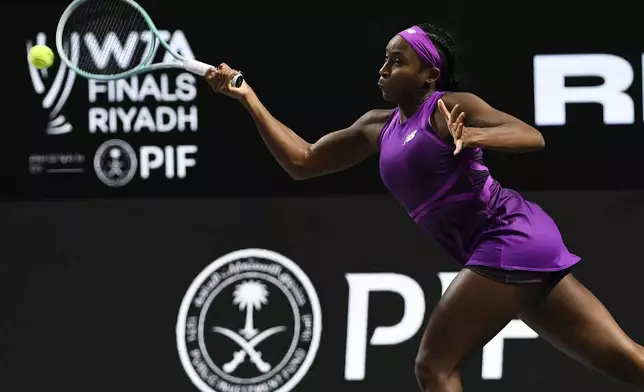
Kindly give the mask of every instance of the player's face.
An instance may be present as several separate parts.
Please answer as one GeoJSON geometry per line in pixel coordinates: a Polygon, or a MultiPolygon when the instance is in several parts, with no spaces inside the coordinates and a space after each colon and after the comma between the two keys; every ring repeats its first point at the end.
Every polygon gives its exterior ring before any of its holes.
{"type": "Polygon", "coordinates": [[[419,91],[425,82],[426,77],[422,71],[421,62],[417,55],[405,40],[401,37],[397,35],[391,39],[386,48],[385,61],[379,72],[380,76],[378,84],[382,91],[383,97],[388,101],[394,103],[399,103],[411,96],[417,96],[419,91]]]}

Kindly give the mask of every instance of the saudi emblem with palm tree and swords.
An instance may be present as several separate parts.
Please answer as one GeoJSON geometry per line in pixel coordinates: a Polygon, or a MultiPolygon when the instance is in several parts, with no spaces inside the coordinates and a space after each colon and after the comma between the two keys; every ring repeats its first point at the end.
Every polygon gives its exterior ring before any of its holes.
{"type": "Polygon", "coordinates": [[[194,280],[185,295],[178,315],[176,331],[177,345],[182,365],[193,383],[203,392],[227,392],[235,390],[274,392],[288,392],[302,380],[312,363],[319,345],[322,327],[320,302],[311,281],[301,268],[283,255],[265,249],[245,249],[224,255],[207,266],[194,280]]]}
{"type": "Polygon", "coordinates": [[[245,360],[247,356],[260,372],[265,373],[271,370],[271,365],[263,360],[261,353],[254,348],[264,340],[277,333],[287,329],[283,326],[277,326],[269,328],[261,332],[254,326],[253,316],[255,310],[261,309],[262,304],[266,304],[268,293],[266,286],[260,282],[252,280],[247,280],[236,286],[234,294],[233,304],[238,305],[240,310],[245,310],[245,323],[243,328],[239,330],[239,334],[229,329],[217,326],[213,327],[213,331],[221,334],[229,338],[234,342],[239,345],[240,349],[233,354],[232,360],[224,364],[222,368],[226,373],[231,373],[245,360]]]}

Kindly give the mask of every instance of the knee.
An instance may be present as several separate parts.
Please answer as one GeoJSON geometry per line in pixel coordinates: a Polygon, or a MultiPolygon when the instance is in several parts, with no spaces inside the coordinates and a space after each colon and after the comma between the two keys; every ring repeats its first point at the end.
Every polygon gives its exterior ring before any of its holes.
{"type": "Polygon", "coordinates": [[[427,392],[435,390],[444,390],[447,386],[451,384],[454,377],[458,377],[457,369],[447,365],[444,361],[441,361],[441,357],[436,357],[432,356],[427,352],[421,351],[417,356],[415,362],[415,373],[417,381],[422,391],[427,392]]]}

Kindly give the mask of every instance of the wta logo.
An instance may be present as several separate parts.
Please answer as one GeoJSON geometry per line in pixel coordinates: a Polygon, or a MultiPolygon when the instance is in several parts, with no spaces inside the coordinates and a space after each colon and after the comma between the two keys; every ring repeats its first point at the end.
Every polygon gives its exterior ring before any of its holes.
{"type": "MultiPolygon", "coordinates": [[[[110,81],[86,80],[86,96],[77,102],[78,94],[74,93],[74,113],[69,113],[74,122],[83,117],[87,121],[84,127],[90,135],[111,135],[119,133],[147,133],[198,132],[198,109],[195,103],[197,96],[197,79],[192,73],[167,71],[136,75],[126,79],[110,81]],[[77,116],[79,110],[87,113],[77,116]]],[[[73,34],[69,43],[72,63],[78,63],[80,57],[91,59],[97,68],[103,69],[111,58],[120,68],[127,69],[135,59],[137,48],[150,47],[153,37],[149,31],[112,32],[103,37],[102,42],[93,33],[73,34]]],[[[52,135],[69,133],[74,128],[61,113],[72,92],[77,74],[60,61],[55,77],[50,69],[38,70],[28,63],[32,83],[35,92],[43,96],[42,107],[50,112],[47,133],[52,135]],[[53,79],[50,85],[44,82],[53,79]]],[[[189,59],[196,58],[182,30],[169,31],[163,30],[159,33],[173,50],[189,59]]],[[[37,36],[35,44],[47,45],[47,35],[41,32],[37,36]]],[[[168,53],[163,53],[163,62],[174,58],[168,53]]],[[[27,41],[27,52],[34,46],[34,42],[27,41]]],[[[162,57],[157,45],[155,55],[162,57]]]]}
{"type": "MultiPolygon", "coordinates": [[[[35,93],[42,96],[42,107],[49,112],[49,120],[46,129],[46,133],[52,135],[57,135],[70,133],[73,129],[73,127],[62,114],[62,110],[69,97],[74,85],[76,74],[62,62],[59,63],[58,69],[54,76],[49,73],[52,68],[38,70],[27,60],[30,76],[35,93]],[[45,82],[53,77],[53,81],[47,88],[45,82]]],[[[26,47],[27,55],[34,45],[47,45],[47,40],[46,33],[37,33],[36,42],[28,41],[26,47]]],[[[79,41],[71,41],[72,48],[72,52],[78,56],[78,49],[79,41]]],[[[79,59],[71,59],[76,62],[79,59]]]]}

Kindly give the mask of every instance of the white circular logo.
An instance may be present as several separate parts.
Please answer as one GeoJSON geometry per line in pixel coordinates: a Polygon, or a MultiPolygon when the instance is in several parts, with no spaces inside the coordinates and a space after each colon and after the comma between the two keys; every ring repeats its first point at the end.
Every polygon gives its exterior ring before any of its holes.
{"type": "Polygon", "coordinates": [[[100,145],[95,154],[93,163],[95,171],[98,177],[102,182],[111,187],[120,187],[125,185],[130,182],[136,173],[138,164],[138,160],[135,151],[127,142],[117,139],[113,139],[107,141],[100,145]]]}
{"type": "Polygon", "coordinates": [[[262,249],[245,249],[230,253],[216,260],[206,267],[191,284],[181,304],[176,329],[177,345],[182,366],[195,386],[202,392],[258,391],[271,392],[288,392],[300,382],[310,367],[317,353],[322,332],[321,306],[316,292],[309,278],[293,261],[278,253],[262,249]]]}

